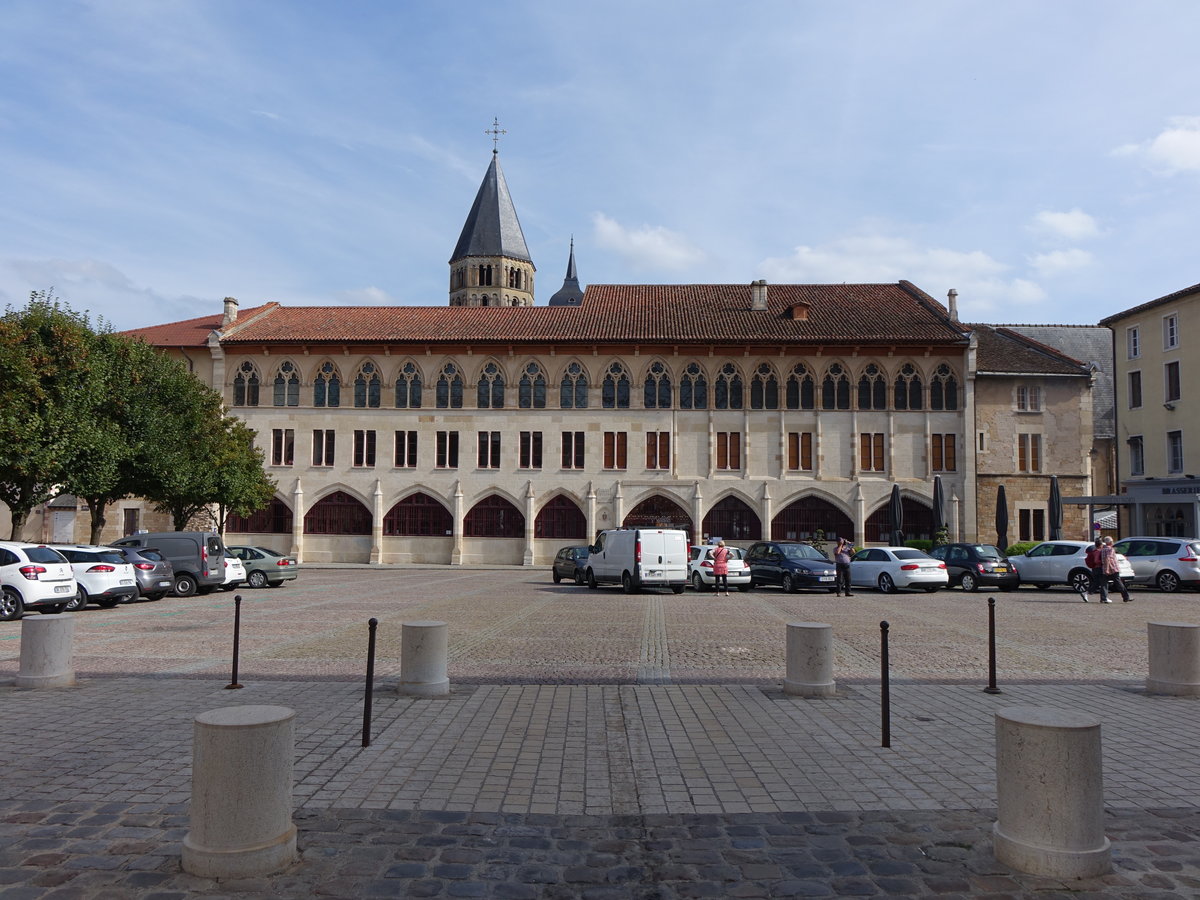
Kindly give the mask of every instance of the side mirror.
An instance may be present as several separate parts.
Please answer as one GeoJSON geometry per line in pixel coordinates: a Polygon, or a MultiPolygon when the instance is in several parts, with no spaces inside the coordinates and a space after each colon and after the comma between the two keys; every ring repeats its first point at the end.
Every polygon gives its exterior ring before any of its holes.
{"type": "Polygon", "coordinates": [[[588,548],[589,555],[599,552],[599,548],[594,545],[590,545],[588,548]]]}

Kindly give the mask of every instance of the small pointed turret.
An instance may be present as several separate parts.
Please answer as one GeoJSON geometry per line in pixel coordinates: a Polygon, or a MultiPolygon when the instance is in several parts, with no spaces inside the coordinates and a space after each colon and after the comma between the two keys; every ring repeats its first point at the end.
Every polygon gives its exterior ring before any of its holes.
{"type": "Polygon", "coordinates": [[[562,288],[553,295],[549,301],[549,306],[577,306],[581,304],[583,293],[577,276],[572,236],[566,276],[562,288]]]}

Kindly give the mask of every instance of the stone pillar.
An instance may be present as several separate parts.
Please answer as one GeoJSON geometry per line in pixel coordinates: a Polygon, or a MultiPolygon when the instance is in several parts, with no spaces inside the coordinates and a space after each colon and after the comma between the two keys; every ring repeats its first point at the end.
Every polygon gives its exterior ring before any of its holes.
{"type": "Polygon", "coordinates": [[[72,659],[75,618],[72,614],[26,616],[21,621],[19,672],[14,681],[17,688],[41,688],[73,686],[76,682],[72,659]]]}
{"type": "Polygon", "coordinates": [[[835,693],[836,687],[833,676],[833,661],[832,628],[827,624],[808,622],[795,622],[787,624],[787,663],[784,690],[786,694],[805,697],[831,696],[835,693]]]}
{"type": "Polygon", "coordinates": [[[292,821],[292,801],[295,712],[287,707],[246,705],[220,708],[198,714],[194,721],[190,830],[183,841],[182,867],[185,872],[207,878],[244,878],[268,875],[283,870],[296,860],[296,829],[292,821]]]}
{"type": "Polygon", "coordinates": [[[1111,872],[1111,846],[1104,834],[1100,720],[1092,716],[1074,711],[1034,706],[1015,706],[998,710],[995,715],[998,818],[993,829],[995,859],[1023,872],[1057,878],[1087,878],[1111,872]]]}
{"type": "Polygon", "coordinates": [[[1146,682],[1147,693],[1181,696],[1200,696],[1200,625],[1175,622],[1148,622],[1149,673],[1146,682]]]}
{"type": "Polygon", "coordinates": [[[450,692],[447,670],[448,648],[447,623],[442,621],[414,621],[402,623],[401,671],[398,693],[405,696],[432,697],[447,696],[450,692]]]}

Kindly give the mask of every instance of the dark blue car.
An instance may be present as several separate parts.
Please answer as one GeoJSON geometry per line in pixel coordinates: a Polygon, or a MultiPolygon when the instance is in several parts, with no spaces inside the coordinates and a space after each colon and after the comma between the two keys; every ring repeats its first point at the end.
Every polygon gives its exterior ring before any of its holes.
{"type": "Polygon", "coordinates": [[[835,565],[811,544],[795,541],[762,541],[751,546],[745,557],[745,562],[750,570],[752,586],[777,585],[787,593],[801,588],[821,588],[833,593],[835,589],[835,565]]]}

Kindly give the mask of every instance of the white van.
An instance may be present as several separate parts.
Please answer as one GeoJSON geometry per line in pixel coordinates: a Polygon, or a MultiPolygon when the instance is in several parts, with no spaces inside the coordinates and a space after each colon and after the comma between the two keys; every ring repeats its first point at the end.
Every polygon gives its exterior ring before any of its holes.
{"type": "Polygon", "coordinates": [[[647,528],[606,530],[600,533],[595,544],[589,547],[586,569],[586,578],[589,588],[595,588],[602,583],[620,583],[625,593],[635,593],[646,587],[669,587],[676,593],[681,593],[688,582],[689,545],[687,532],[677,529],[647,528]]]}

